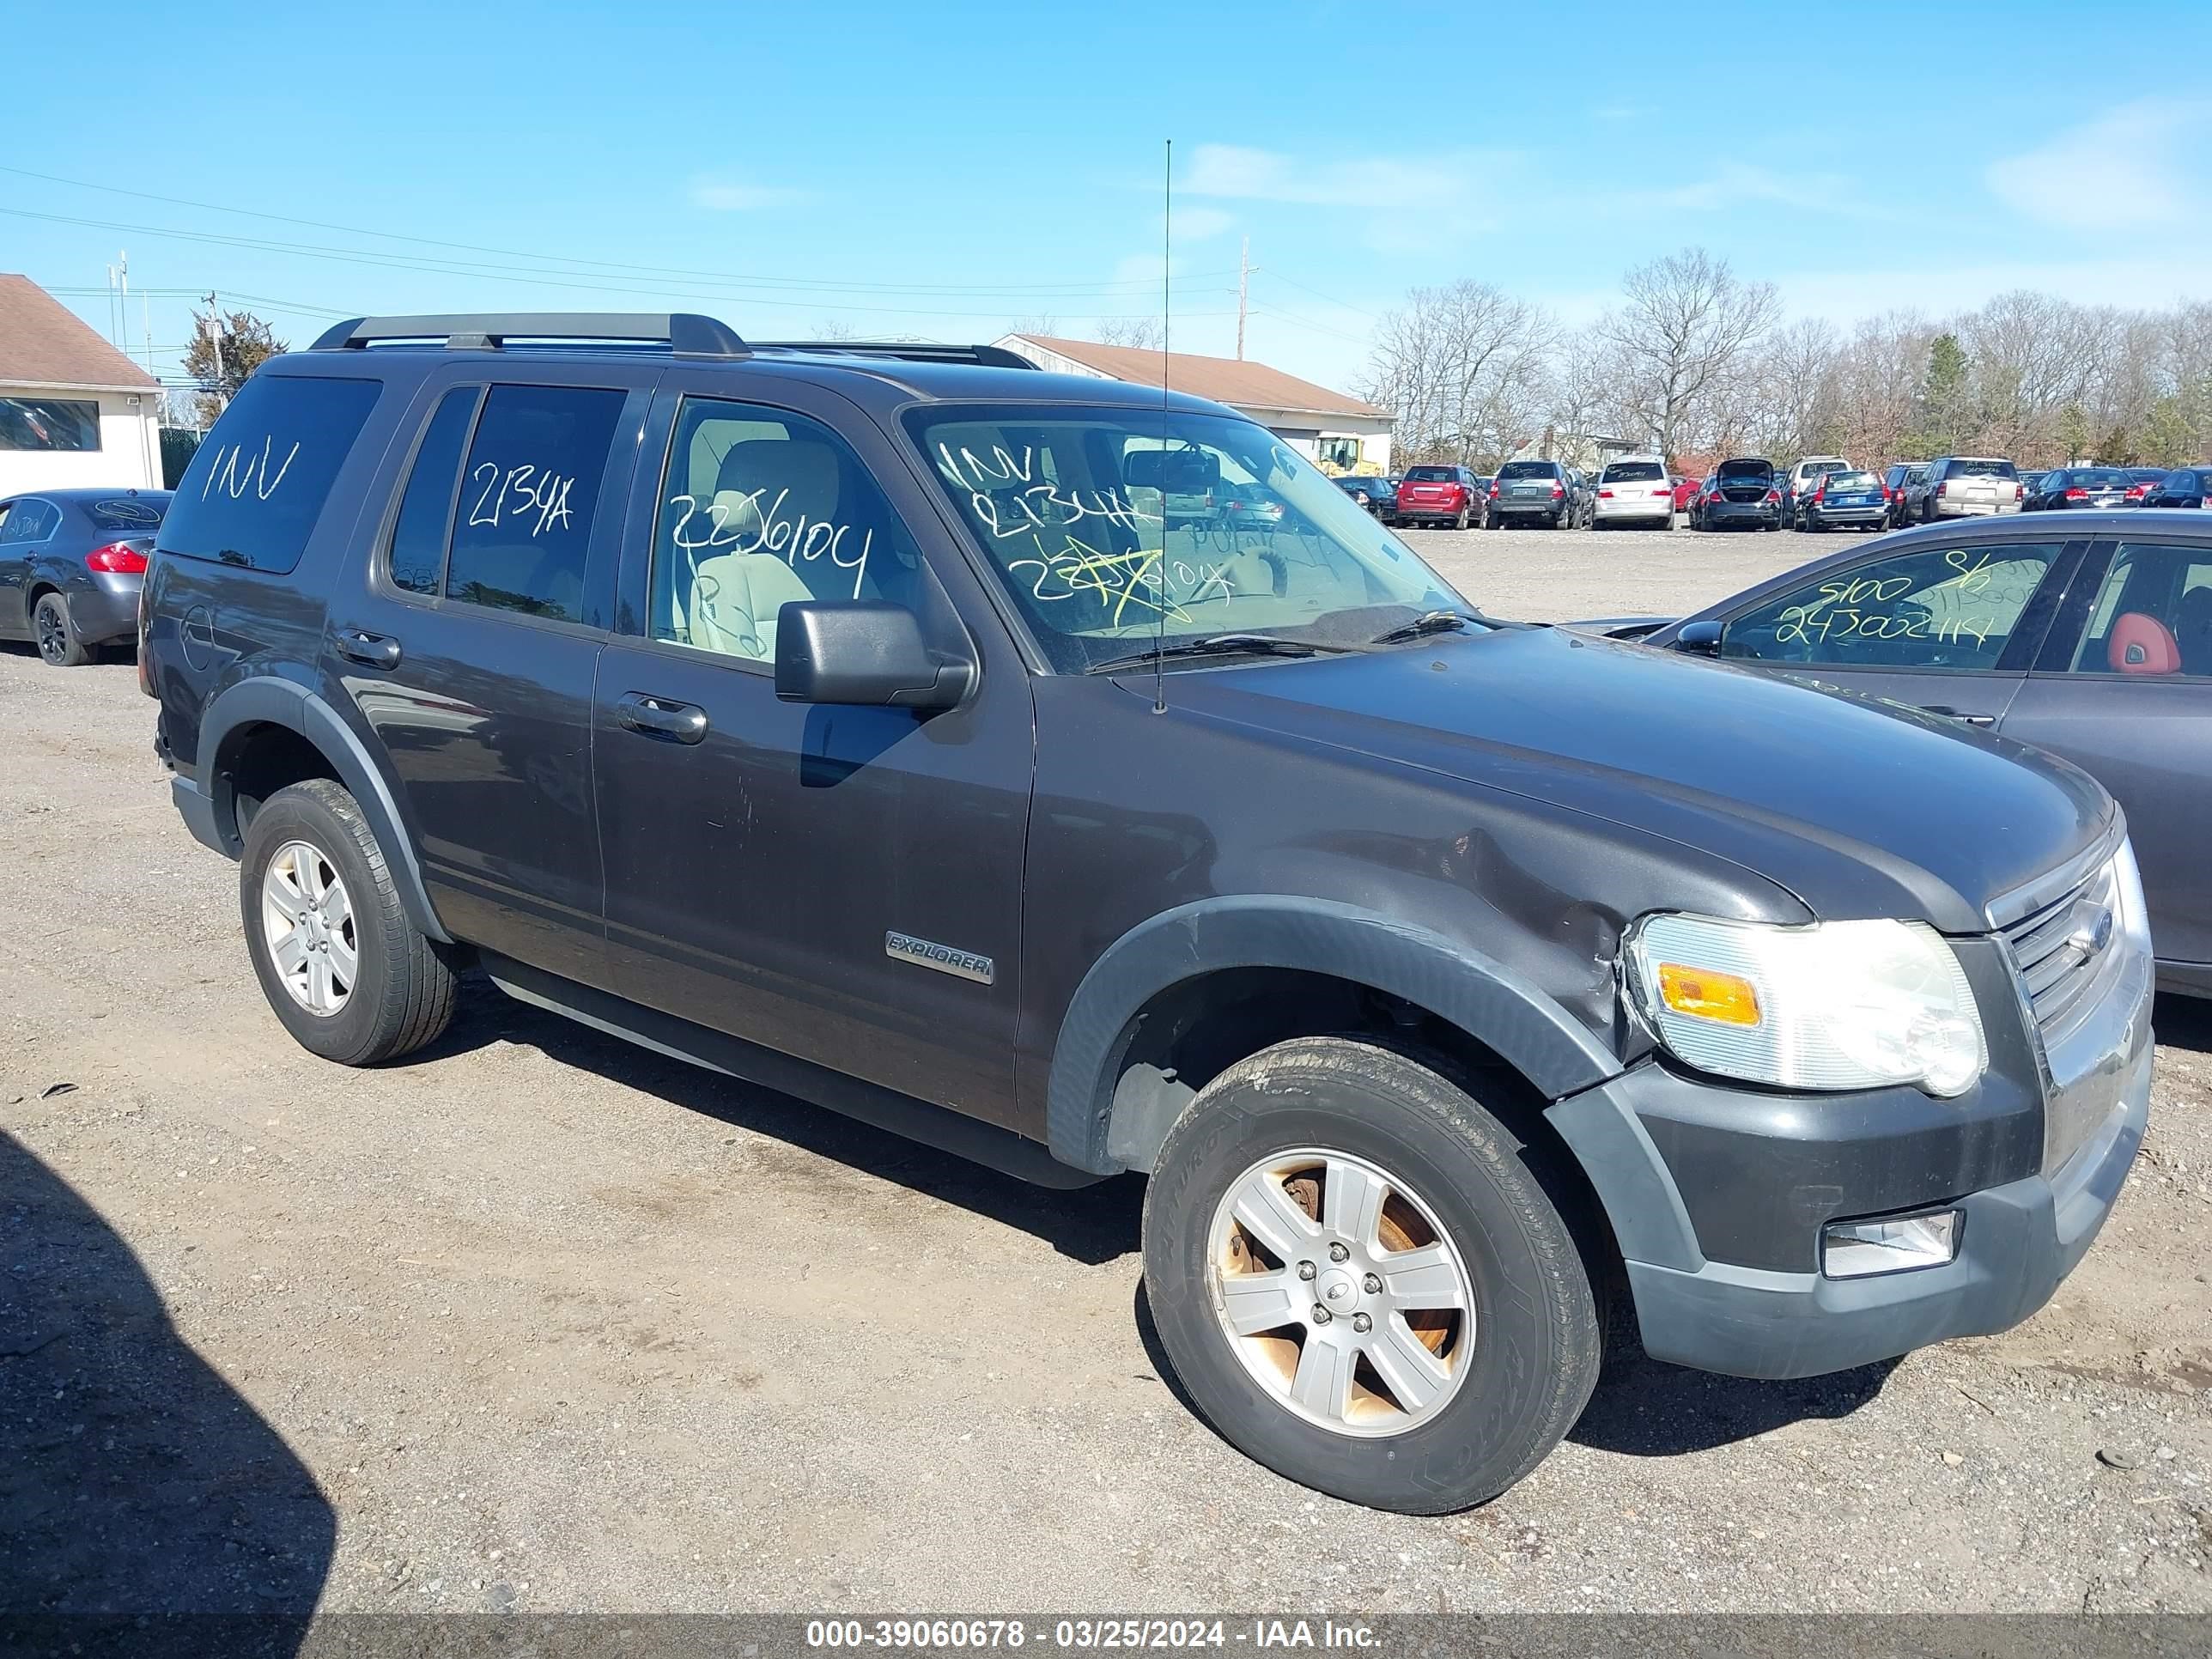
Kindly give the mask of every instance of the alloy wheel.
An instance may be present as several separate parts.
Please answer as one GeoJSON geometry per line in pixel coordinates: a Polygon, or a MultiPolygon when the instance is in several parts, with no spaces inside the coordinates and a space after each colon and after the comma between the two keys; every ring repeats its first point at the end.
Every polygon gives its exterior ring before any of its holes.
{"type": "Polygon", "coordinates": [[[358,977],[358,928],[345,884],[330,858],[307,842],[293,840],[280,847],[270,860],[262,882],[263,938],[278,975],[292,999],[308,1012],[323,1017],[335,1016],[345,1007],[358,977]]]}
{"type": "Polygon", "coordinates": [[[1308,1148],[1276,1153],[1252,1165],[1231,1183],[1216,1209],[1208,1236],[1208,1288],[1221,1333],[1253,1379],[1291,1411],[1318,1426],[1347,1436],[1377,1437],[1403,1433],[1432,1419],[1451,1399],[1468,1369],[1475,1339],[1474,1299],[1466,1263],[1426,1203],[1404,1182],[1376,1164],[1341,1152],[1308,1148]]]}

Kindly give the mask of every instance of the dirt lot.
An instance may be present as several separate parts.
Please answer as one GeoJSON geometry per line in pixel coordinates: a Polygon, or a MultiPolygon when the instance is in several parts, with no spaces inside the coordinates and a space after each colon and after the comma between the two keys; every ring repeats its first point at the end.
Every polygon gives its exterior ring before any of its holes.
{"type": "MultiPolygon", "coordinates": [[[[1140,1310],[1134,1183],[1053,1195],[629,1048],[471,986],[450,1036],[415,1061],[364,1074],[325,1066],[294,1047],[265,1009],[242,953],[233,867],[193,845],[172,811],[130,667],[48,672],[24,650],[0,647],[0,1603],[361,1609],[1398,1610],[2212,1609],[2212,1300],[2203,1245],[2212,1213],[2212,1017],[2167,1004],[2151,1139],[2111,1226],[2054,1305],[2015,1332],[1814,1382],[1762,1386],[1627,1360],[1610,1374],[1571,1439],[1522,1486],[1480,1512],[1423,1521],[1352,1510],[1277,1480],[1213,1438],[1164,1384],[1140,1310]]],[[[1800,537],[1523,533],[1417,536],[1474,598],[1510,616],[1680,611],[1832,544],[1800,537]]]]}

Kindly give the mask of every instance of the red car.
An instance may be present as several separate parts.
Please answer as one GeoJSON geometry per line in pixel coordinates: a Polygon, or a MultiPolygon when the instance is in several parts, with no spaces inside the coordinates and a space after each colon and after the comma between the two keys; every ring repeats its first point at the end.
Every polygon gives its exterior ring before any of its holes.
{"type": "Polygon", "coordinates": [[[1431,465],[1409,467],[1401,480],[1395,502],[1395,514],[1401,525],[1449,524],[1461,530],[1468,529],[1471,520],[1479,523],[1485,509],[1479,481],[1470,470],[1461,465],[1431,465]]]}
{"type": "Polygon", "coordinates": [[[1678,477],[1673,477],[1673,493],[1674,508],[1677,514],[1686,513],[1690,502],[1702,486],[1703,480],[1699,478],[1678,477]]]}

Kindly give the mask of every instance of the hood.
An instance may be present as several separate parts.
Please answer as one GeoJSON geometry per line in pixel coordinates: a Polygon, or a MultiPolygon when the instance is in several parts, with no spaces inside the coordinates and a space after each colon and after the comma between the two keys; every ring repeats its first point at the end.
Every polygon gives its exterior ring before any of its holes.
{"type": "Polygon", "coordinates": [[[2112,832],[2117,808],[2087,775],[2031,749],[1927,714],[1674,653],[1543,627],[1445,636],[1370,653],[1176,673],[1167,683],[1169,706],[1333,744],[1628,824],[1723,856],[1795,894],[1817,918],[1917,918],[1954,934],[1989,931],[1989,902],[2073,858],[2112,832]]]}

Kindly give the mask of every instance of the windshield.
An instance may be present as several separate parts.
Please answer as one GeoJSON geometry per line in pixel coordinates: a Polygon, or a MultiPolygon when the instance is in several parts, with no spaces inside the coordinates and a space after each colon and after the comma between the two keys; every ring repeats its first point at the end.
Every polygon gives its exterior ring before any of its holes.
{"type": "Polygon", "coordinates": [[[1510,461],[1501,466],[1496,477],[1500,480],[1538,478],[1551,479],[1559,477],[1561,470],[1557,462],[1540,460],[1510,461]]]}
{"type": "Polygon", "coordinates": [[[1407,482],[1454,482],[1456,478],[1455,470],[1449,466],[1415,466],[1409,468],[1404,476],[1407,482]]]}
{"type": "Polygon", "coordinates": [[[1603,471],[1600,482],[1603,483],[1664,481],[1667,477],[1661,463],[1626,461],[1610,464],[1603,471]]]}
{"type": "Polygon", "coordinates": [[[1716,475],[1723,480],[1771,477],[1772,469],[1770,463],[1759,459],[1733,459],[1722,462],[1716,475]]]}
{"type": "Polygon", "coordinates": [[[1266,429],[1240,418],[1113,407],[933,405],[912,410],[907,420],[934,471],[1025,617],[1054,672],[1068,673],[1139,651],[1159,632],[1169,647],[1224,633],[1260,634],[1317,645],[1359,645],[1431,610],[1468,608],[1454,589],[1315,466],[1266,429]]]}

